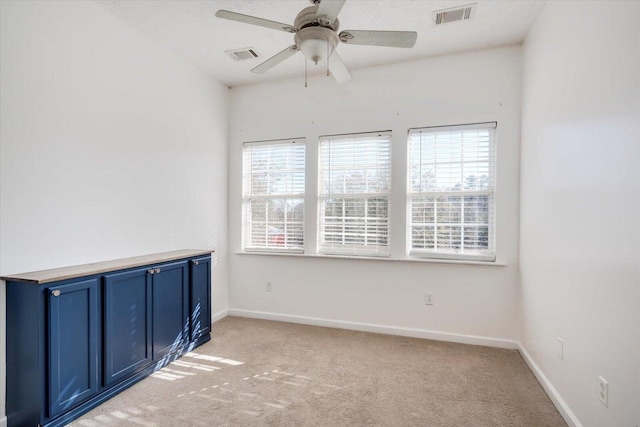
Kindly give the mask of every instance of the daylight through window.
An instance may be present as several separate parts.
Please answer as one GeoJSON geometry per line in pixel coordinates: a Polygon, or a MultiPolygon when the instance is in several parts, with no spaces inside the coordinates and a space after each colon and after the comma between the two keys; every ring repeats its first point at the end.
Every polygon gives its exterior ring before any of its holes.
{"type": "Polygon", "coordinates": [[[376,132],[376,133],[330,136],[320,137],[319,188],[319,253],[340,254],[382,256],[390,256],[389,209],[389,198],[391,186],[390,152],[391,132],[376,132]]]}
{"type": "Polygon", "coordinates": [[[495,260],[494,218],[495,206],[495,122],[471,125],[414,129],[409,130],[408,153],[408,242],[410,255],[432,257],[458,259],[495,260]]]}
{"type": "Polygon", "coordinates": [[[298,139],[245,143],[243,147],[243,249],[249,251],[264,251],[302,252],[304,244],[304,204],[305,182],[305,138],[298,139]]]}

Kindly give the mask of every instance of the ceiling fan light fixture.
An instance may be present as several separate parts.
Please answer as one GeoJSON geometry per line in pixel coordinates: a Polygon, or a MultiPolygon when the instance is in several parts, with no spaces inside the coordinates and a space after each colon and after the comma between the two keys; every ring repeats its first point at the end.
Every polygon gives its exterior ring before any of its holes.
{"type": "Polygon", "coordinates": [[[338,38],[335,32],[327,28],[317,26],[304,28],[297,32],[294,38],[296,45],[305,57],[316,64],[329,57],[333,52],[338,43],[338,38]]]}
{"type": "Polygon", "coordinates": [[[302,41],[299,47],[299,49],[305,57],[313,62],[317,65],[327,54],[327,40],[321,39],[307,39],[302,41]]]}

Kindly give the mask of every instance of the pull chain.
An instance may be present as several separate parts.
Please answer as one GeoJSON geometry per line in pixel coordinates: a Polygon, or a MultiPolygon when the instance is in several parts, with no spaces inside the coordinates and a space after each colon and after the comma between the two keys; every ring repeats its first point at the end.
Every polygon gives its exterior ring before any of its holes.
{"type": "Polygon", "coordinates": [[[329,77],[329,50],[330,52],[329,44],[329,40],[327,40],[327,53],[326,66],[327,64],[326,76],[329,77]]]}
{"type": "Polygon", "coordinates": [[[305,57],[305,89],[307,86],[307,69],[308,61],[305,57]]]}

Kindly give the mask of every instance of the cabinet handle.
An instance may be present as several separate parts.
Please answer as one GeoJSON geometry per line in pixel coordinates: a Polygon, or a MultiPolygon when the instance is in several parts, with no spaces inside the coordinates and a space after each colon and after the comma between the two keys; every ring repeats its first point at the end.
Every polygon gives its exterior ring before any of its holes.
{"type": "Polygon", "coordinates": [[[149,269],[148,272],[150,274],[154,274],[154,269],[149,269]]]}
{"type": "Polygon", "coordinates": [[[56,290],[52,290],[51,294],[56,297],[60,295],[61,293],[62,292],[58,289],[54,289],[56,290]]]}
{"type": "Polygon", "coordinates": [[[156,268],[155,271],[155,273],[160,273],[160,268],[156,268]]]}
{"type": "Polygon", "coordinates": [[[198,264],[199,266],[199,262],[200,261],[197,260],[193,261],[193,264],[197,266],[198,264]]]}

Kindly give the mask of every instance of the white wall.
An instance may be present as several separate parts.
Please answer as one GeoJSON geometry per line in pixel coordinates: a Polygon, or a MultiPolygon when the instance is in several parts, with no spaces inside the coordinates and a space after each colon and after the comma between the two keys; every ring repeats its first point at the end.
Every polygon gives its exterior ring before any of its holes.
{"type": "Polygon", "coordinates": [[[640,25],[640,2],[548,2],[525,42],[524,51],[520,252],[522,283],[522,342],[551,384],[556,388],[580,423],[586,426],[640,426],[640,248],[640,25]],[[604,407],[598,400],[598,375],[609,381],[609,408],[604,407]],[[564,361],[556,355],[556,337],[564,339],[564,361]]]}
{"type": "MultiPolygon", "coordinates": [[[[227,153],[226,148],[228,89],[131,28],[93,2],[30,1],[4,2],[0,2],[1,80],[0,274],[8,274],[186,248],[216,248],[213,288],[213,312],[227,309],[226,231],[227,213],[227,153]]],[[[0,285],[0,420],[4,417],[5,369],[5,301],[4,283],[0,285]]]]}
{"type": "MultiPolygon", "coordinates": [[[[306,89],[302,78],[231,89],[229,187],[230,307],[232,313],[263,316],[270,312],[291,320],[312,317],[336,322],[358,322],[404,329],[493,337],[510,340],[516,338],[518,262],[518,198],[521,86],[521,48],[516,46],[353,71],[353,81],[340,86],[330,78],[322,76],[311,78],[306,89]],[[319,135],[392,129],[393,133],[392,236],[394,257],[403,257],[405,245],[406,136],[409,127],[472,123],[484,121],[498,121],[497,259],[506,266],[498,267],[281,256],[239,255],[234,253],[241,250],[241,154],[243,142],[295,137],[307,137],[307,200],[314,200],[317,189],[317,139],[319,135]],[[433,292],[435,304],[431,308],[424,305],[425,291],[433,292]],[[273,282],[273,292],[265,292],[265,281],[273,282]]],[[[315,204],[306,205],[307,252],[314,251],[315,204]]],[[[305,66],[300,57],[294,57],[300,64],[301,73],[305,66]]]]}

